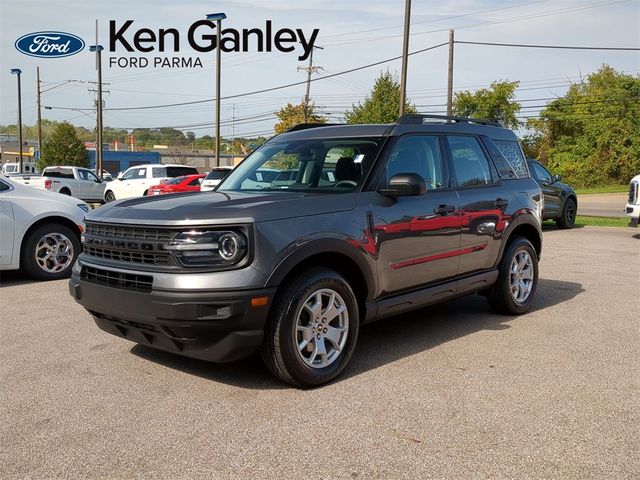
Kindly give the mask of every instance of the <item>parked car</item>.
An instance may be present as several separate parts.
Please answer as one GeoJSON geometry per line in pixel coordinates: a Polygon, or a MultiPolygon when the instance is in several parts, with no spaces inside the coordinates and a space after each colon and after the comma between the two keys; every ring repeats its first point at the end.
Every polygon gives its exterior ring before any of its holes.
{"type": "Polygon", "coordinates": [[[189,175],[173,178],[148,188],[147,195],[158,195],[175,193],[196,192],[200,192],[201,183],[205,176],[204,174],[199,174],[195,175],[189,175]]]}
{"type": "Polygon", "coordinates": [[[33,174],[37,173],[37,168],[35,163],[31,162],[23,161],[23,165],[22,172],[19,171],[19,162],[9,162],[2,164],[2,174],[5,176],[11,176],[25,174],[33,174]]]}
{"type": "Polygon", "coordinates": [[[577,195],[574,190],[570,185],[561,182],[562,178],[560,175],[553,175],[538,161],[529,159],[528,162],[532,177],[539,183],[544,195],[543,220],[553,219],[559,228],[571,228],[574,226],[577,213],[577,195]]]}
{"type": "Polygon", "coordinates": [[[21,184],[70,196],[86,201],[93,202],[102,202],[105,185],[93,172],[88,169],[68,166],[58,166],[54,167],[48,167],[44,169],[41,175],[24,175],[13,177],[14,181],[21,184]]]}
{"type": "Polygon", "coordinates": [[[84,230],[84,215],[91,210],[89,205],[75,198],[38,190],[19,184],[7,178],[0,178],[0,255],[0,270],[10,270],[23,269],[32,277],[43,280],[59,279],[69,276],[72,266],[81,250],[80,236],[84,230]]]}
{"type": "Polygon", "coordinates": [[[233,361],[259,350],[268,369],[281,380],[300,387],[317,386],[333,380],[347,366],[357,342],[360,325],[462,295],[482,293],[496,312],[519,315],[530,309],[536,290],[541,249],[542,191],[531,177],[515,133],[490,122],[462,118],[409,115],[392,125],[353,125],[295,128],[271,139],[251,154],[209,195],[164,196],[125,201],[97,209],[88,217],[83,252],[73,271],[69,291],[104,331],[151,347],[214,362],[233,361]],[[296,169],[295,183],[280,185],[277,172],[296,169]]]}
{"type": "Polygon", "coordinates": [[[117,200],[147,195],[149,188],[171,178],[187,175],[198,174],[198,168],[181,165],[144,164],[131,167],[124,172],[118,175],[117,180],[111,182],[105,187],[104,198],[105,203],[117,200]]]}
{"type": "Polygon", "coordinates": [[[234,167],[228,166],[221,166],[213,169],[207,174],[201,185],[201,191],[209,191],[214,190],[217,185],[232,171],[234,167]]]}
{"type": "Polygon", "coordinates": [[[628,201],[625,208],[625,212],[628,217],[630,217],[629,227],[638,227],[640,216],[640,175],[636,175],[630,182],[628,201]]]}

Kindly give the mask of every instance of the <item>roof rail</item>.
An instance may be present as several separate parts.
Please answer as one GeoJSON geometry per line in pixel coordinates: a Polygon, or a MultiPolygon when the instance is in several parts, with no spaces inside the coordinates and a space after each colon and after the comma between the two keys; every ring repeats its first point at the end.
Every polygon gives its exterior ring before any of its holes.
{"type": "Polygon", "coordinates": [[[341,125],[343,124],[329,123],[300,123],[288,129],[285,133],[293,132],[303,130],[320,127],[341,125]]]}
{"type": "Polygon", "coordinates": [[[464,117],[442,115],[420,114],[408,114],[400,117],[397,122],[399,124],[424,124],[426,120],[434,119],[443,121],[447,123],[461,123],[463,122],[502,127],[500,123],[487,120],[464,117]]]}

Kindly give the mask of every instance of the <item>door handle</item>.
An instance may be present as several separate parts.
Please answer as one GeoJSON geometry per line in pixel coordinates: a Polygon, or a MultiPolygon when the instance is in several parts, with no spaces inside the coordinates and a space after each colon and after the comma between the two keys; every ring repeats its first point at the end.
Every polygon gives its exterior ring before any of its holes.
{"type": "Polygon", "coordinates": [[[502,208],[508,206],[509,201],[506,199],[502,198],[498,198],[494,203],[495,207],[500,208],[502,208]]]}
{"type": "Polygon", "coordinates": [[[440,204],[442,205],[438,205],[434,210],[434,213],[442,215],[446,215],[455,211],[456,207],[453,205],[440,204]]]}

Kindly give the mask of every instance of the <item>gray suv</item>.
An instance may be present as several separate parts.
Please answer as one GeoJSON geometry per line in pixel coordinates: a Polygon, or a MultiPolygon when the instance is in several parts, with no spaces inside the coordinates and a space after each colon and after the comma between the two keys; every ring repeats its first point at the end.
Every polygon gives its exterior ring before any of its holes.
{"type": "Polygon", "coordinates": [[[465,118],[410,115],[391,125],[299,126],[268,141],[249,156],[212,192],[129,199],[98,208],[87,217],[82,253],[74,267],[69,286],[72,296],[91,314],[101,329],[139,344],[207,361],[228,362],[259,351],[268,369],[284,382],[301,387],[318,386],[335,378],[346,367],[356,346],[360,325],[462,295],[477,293],[485,295],[493,309],[506,315],[527,312],[535,294],[542,240],[541,229],[542,192],[532,178],[514,133],[490,122],[465,118]]]}

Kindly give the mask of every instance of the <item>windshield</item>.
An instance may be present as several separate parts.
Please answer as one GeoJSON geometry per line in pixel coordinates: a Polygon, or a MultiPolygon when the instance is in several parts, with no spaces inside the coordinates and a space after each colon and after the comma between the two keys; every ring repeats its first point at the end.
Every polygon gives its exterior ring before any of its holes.
{"type": "Polygon", "coordinates": [[[175,185],[180,183],[184,181],[186,177],[184,176],[180,176],[182,177],[177,177],[167,180],[164,182],[162,183],[166,184],[175,185]]]}
{"type": "Polygon", "coordinates": [[[283,190],[296,191],[338,193],[353,191],[362,184],[382,144],[382,137],[360,138],[320,139],[271,141],[263,145],[249,156],[225,178],[217,191],[278,191],[283,190]]]}

